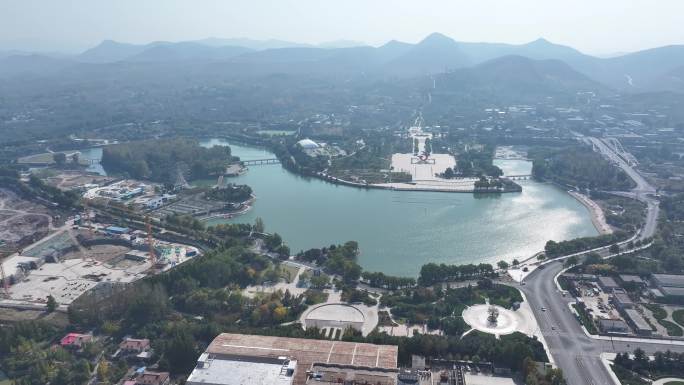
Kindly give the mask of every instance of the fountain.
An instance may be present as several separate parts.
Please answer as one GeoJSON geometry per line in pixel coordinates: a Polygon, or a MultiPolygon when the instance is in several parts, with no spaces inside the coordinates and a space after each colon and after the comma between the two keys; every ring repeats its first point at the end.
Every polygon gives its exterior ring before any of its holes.
{"type": "Polygon", "coordinates": [[[490,306],[488,310],[489,315],[487,319],[489,324],[493,327],[496,327],[499,315],[499,311],[496,307],[492,306],[490,306]]]}

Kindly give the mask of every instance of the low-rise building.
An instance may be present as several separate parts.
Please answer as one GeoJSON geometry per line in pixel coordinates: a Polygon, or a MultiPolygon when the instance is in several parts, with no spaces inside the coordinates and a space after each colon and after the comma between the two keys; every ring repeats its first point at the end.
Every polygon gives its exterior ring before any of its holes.
{"type": "Polygon", "coordinates": [[[661,293],[666,297],[684,297],[684,288],[676,287],[663,287],[661,288],[660,289],[661,293]]]}
{"type": "Polygon", "coordinates": [[[673,287],[684,288],[684,275],[664,274],[653,274],[652,278],[654,285],[661,289],[664,287],[673,287]]]}
{"type": "Polygon", "coordinates": [[[195,368],[187,380],[187,385],[215,385],[262,384],[291,385],[347,383],[354,381],[371,384],[392,385],[397,384],[397,358],[398,350],[396,346],[336,341],[248,335],[224,333],[216,337],[199,359],[195,368]]]}
{"type": "Polygon", "coordinates": [[[650,325],[639,312],[635,309],[627,309],[622,313],[624,313],[626,320],[631,326],[636,334],[646,336],[651,335],[652,331],[653,331],[650,325]]]}
{"type": "Polygon", "coordinates": [[[126,338],[119,344],[119,349],[124,353],[130,354],[132,353],[137,354],[149,351],[150,349],[150,339],[142,339],[126,338]]]}
{"type": "Polygon", "coordinates": [[[639,287],[643,287],[647,286],[647,282],[643,280],[640,276],[636,275],[619,275],[620,281],[624,284],[633,284],[638,286],[639,287]]]}
{"type": "Polygon", "coordinates": [[[83,347],[83,345],[93,340],[93,336],[90,334],[73,333],[69,333],[63,337],[60,341],[60,346],[67,348],[74,348],[79,349],[83,347]]]}
{"type": "Polygon", "coordinates": [[[629,327],[626,322],[620,319],[600,319],[598,322],[600,330],[604,333],[611,334],[629,334],[629,327]]]}
{"type": "Polygon", "coordinates": [[[635,305],[631,298],[626,294],[622,293],[615,293],[612,298],[612,300],[615,306],[620,310],[632,309],[635,305]]]}
{"type": "Polygon", "coordinates": [[[161,372],[145,371],[137,377],[135,381],[136,385],[166,385],[170,384],[170,374],[167,372],[161,372]]]}
{"type": "Polygon", "coordinates": [[[615,280],[611,277],[598,277],[598,284],[604,292],[610,293],[615,289],[620,287],[615,280]]]}

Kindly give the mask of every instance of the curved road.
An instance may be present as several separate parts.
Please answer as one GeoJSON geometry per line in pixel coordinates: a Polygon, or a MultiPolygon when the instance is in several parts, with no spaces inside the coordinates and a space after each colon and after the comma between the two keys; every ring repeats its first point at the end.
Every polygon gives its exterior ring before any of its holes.
{"type": "MultiPolygon", "coordinates": [[[[652,340],[633,338],[608,338],[598,339],[587,336],[568,306],[573,302],[574,298],[562,296],[555,284],[555,277],[564,269],[562,260],[546,263],[545,268],[532,271],[524,280],[524,284],[519,287],[527,298],[538,322],[540,331],[555,362],[562,370],[569,385],[611,385],[615,382],[604,365],[600,357],[602,353],[618,353],[631,352],[638,347],[651,354],[660,351],[670,350],[684,353],[684,344],[676,344],[666,340],[652,340]]],[[[637,199],[647,204],[646,222],[635,238],[641,240],[652,237],[656,229],[658,214],[658,201],[650,195],[657,192],[640,174],[598,138],[582,138],[585,142],[593,144],[595,149],[621,168],[635,181],[636,186],[631,192],[615,192],[615,194],[637,199]]],[[[609,258],[608,246],[597,251],[605,258],[609,258]]]]}

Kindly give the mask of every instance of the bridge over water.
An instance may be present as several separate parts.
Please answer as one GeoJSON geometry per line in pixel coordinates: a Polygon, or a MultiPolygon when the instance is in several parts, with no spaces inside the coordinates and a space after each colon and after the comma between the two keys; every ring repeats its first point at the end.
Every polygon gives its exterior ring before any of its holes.
{"type": "Polygon", "coordinates": [[[276,158],[270,158],[266,159],[262,159],[246,160],[240,162],[244,166],[264,165],[271,164],[278,164],[281,162],[276,158]]]}
{"type": "Polygon", "coordinates": [[[512,180],[524,180],[531,179],[533,175],[529,174],[520,174],[518,175],[505,175],[502,177],[512,180]]]}

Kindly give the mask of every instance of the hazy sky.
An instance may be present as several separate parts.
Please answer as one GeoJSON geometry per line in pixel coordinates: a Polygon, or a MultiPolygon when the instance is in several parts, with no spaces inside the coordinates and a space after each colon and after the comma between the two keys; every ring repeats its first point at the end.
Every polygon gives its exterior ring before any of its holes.
{"type": "Polygon", "coordinates": [[[92,46],[104,39],[138,43],[160,40],[178,41],[215,37],[248,37],[258,39],[274,38],[309,43],[343,39],[363,41],[376,46],[392,39],[415,42],[432,32],[441,32],[457,40],[521,43],[544,37],[553,42],[572,46],[588,53],[608,53],[630,51],[664,45],[684,43],[684,0],[355,0],[51,0],[0,0],[0,49],[63,50],[78,51],[92,46]]]}

